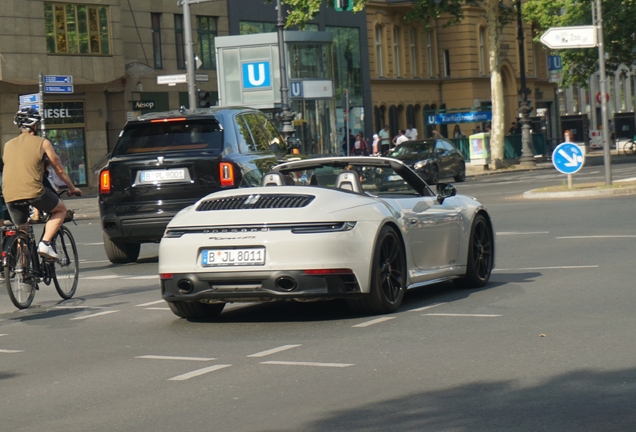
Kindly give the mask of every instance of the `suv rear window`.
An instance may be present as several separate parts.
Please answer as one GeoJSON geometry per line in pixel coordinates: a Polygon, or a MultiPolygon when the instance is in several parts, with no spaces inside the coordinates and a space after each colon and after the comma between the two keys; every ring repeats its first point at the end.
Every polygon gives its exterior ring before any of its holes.
{"type": "Polygon", "coordinates": [[[145,122],[126,126],[113,151],[113,156],[162,152],[181,151],[202,151],[221,152],[223,145],[223,136],[221,127],[217,121],[208,119],[202,120],[174,120],[168,119],[168,121],[145,122]]]}

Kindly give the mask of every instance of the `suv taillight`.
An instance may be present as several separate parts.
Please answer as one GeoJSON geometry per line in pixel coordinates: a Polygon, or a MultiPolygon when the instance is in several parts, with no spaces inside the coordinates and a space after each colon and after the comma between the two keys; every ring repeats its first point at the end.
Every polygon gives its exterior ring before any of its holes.
{"type": "Polygon", "coordinates": [[[230,186],[234,186],[234,172],[233,165],[228,162],[221,162],[219,166],[220,174],[219,172],[221,186],[225,187],[230,186]]]}
{"type": "Polygon", "coordinates": [[[100,183],[99,190],[100,194],[109,194],[111,191],[111,184],[110,171],[107,169],[105,169],[100,172],[100,183]]]}

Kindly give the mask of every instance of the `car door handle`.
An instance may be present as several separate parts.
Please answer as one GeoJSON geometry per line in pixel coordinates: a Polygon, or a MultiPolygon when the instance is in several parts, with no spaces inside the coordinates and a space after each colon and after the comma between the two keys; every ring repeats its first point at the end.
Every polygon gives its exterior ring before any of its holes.
{"type": "Polygon", "coordinates": [[[411,224],[416,224],[418,223],[418,219],[416,218],[410,218],[409,221],[411,224]]]}

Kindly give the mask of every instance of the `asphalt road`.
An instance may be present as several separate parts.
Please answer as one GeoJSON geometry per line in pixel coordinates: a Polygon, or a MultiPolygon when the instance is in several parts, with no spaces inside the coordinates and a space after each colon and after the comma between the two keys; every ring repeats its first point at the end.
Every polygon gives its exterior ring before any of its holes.
{"type": "MultiPolygon", "coordinates": [[[[352,316],[340,302],[294,304],[230,305],[217,323],[198,323],[177,319],[159,298],[156,245],[144,245],[139,263],[115,267],[106,262],[98,221],[88,218],[71,227],[80,247],[81,277],[76,299],[60,303],[52,287],[42,287],[28,311],[15,311],[4,291],[0,292],[0,431],[170,431],[456,431],[636,431],[636,355],[634,269],[636,226],[633,222],[636,196],[557,200],[530,200],[520,197],[525,190],[562,183],[566,177],[551,170],[480,176],[457,186],[459,192],[477,197],[490,209],[497,233],[497,267],[488,285],[482,290],[458,290],[448,283],[408,292],[403,307],[395,314],[378,317],[352,316]]],[[[603,181],[603,167],[588,167],[575,177],[575,181],[603,181]]],[[[614,179],[636,177],[636,164],[614,166],[614,179]]]]}

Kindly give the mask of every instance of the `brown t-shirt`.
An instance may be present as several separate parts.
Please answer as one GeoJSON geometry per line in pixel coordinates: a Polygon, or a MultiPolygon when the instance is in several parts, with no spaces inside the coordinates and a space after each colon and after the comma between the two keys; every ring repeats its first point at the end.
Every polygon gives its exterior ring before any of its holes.
{"type": "Polygon", "coordinates": [[[43,147],[44,138],[26,133],[24,133],[4,144],[2,157],[4,165],[2,177],[2,189],[5,202],[10,202],[27,200],[39,197],[44,193],[44,187],[42,183],[44,168],[43,157],[45,153],[43,147]]]}

